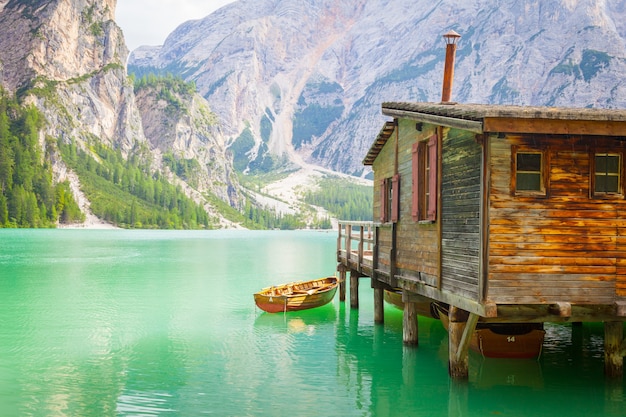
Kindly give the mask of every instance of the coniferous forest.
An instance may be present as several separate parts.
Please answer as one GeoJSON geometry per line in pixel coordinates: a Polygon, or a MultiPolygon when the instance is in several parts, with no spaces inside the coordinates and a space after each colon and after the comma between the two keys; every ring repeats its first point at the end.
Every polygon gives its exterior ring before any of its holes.
{"type": "Polygon", "coordinates": [[[320,181],[318,190],[305,193],[304,199],[307,203],[323,207],[339,219],[354,221],[372,221],[372,215],[373,193],[371,186],[360,185],[347,182],[337,178],[326,178],[320,181]]]}
{"type": "Polygon", "coordinates": [[[85,150],[72,143],[57,142],[54,138],[47,138],[43,155],[39,141],[39,132],[45,119],[35,107],[24,107],[0,90],[0,227],[54,227],[58,224],[84,222],[84,216],[75,200],[68,182],[53,183],[51,160],[58,158],[57,149],[61,152],[63,161],[79,175],[81,188],[91,202],[91,209],[96,216],[120,227],[176,229],[187,228],[211,228],[211,222],[204,208],[189,198],[178,188],[159,175],[151,172],[141,155],[141,148],[134,155],[125,160],[119,151],[108,148],[96,140],[85,150]]]}
{"type": "Polygon", "coordinates": [[[46,155],[42,155],[39,139],[39,130],[43,122],[43,117],[35,107],[22,107],[14,100],[9,98],[4,92],[0,90],[0,227],[54,227],[58,221],[67,223],[82,221],[84,217],[70,191],[69,183],[65,182],[54,185],[52,179],[52,168],[50,163],[49,146],[46,146],[46,155]]]}
{"type": "Polygon", "coordinates": [[[133,228],[185,229],[211,228],[211,221],[203,207],[186,196],[181,189],[171,184],[160,174],[151,172],[148,164],[140,157],[141,152],[124,159],[119,150],[113,150],[95,140],[87,152],[73,143],[67,144],[59,141],[58,145],[66,164],[80,176],[82,189],[91,203],[91,209],[95,215],[104,220],[120,227],[133,228]]]}

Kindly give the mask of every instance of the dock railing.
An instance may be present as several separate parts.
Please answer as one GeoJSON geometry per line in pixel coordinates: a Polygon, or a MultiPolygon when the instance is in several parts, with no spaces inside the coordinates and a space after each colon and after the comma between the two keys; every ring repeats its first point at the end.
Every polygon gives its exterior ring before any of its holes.
{"type": "Polygon", "coordinates": [[[375,230],[373,222],[343,221],[338,221],[338,227],[337,250],[337,261],[353,270],[370,275],[373,268],[373,255],[375,240],[375,230]]]}

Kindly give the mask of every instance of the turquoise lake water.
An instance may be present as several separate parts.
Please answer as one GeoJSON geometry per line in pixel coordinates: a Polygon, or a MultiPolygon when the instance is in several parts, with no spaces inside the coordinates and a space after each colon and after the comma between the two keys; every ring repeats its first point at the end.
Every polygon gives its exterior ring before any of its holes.
{"type": "Polygon", "coordinates": [[[402,312],[386,304],[384,325],[373,323],[373,292],[367,279],[361,280],[358,311],[336,298],[327,306],[302,312],[267,314],[255,308],[252,293],[268,285],[336,274],[336,236],[335,232],[285,231],[137,231],[115,230],[0,230],[0,416],[508,416],[626,416],[623,380],[607,382],[603,374],[603,329],[601,323],[580,326],[548,324],[543,354],[539,360],[485,359],[471,351],[469,382],[453,383],[447,375],[447,334],[438,321],[419,318],[419,348],[402,346],[402,312]]]}

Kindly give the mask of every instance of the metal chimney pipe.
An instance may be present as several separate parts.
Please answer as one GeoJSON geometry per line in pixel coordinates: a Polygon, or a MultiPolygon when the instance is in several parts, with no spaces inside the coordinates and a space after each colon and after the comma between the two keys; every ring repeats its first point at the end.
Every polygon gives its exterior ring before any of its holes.
{"type": "Polygon", "coordinates": [[[446,54],[444,67],[444,71],[441,103],[449,103],[450,101],[453,82],[455,54],[456,50],[456,42],[462,36],[452,30],[443,35],[446,42],[446,54]]]}

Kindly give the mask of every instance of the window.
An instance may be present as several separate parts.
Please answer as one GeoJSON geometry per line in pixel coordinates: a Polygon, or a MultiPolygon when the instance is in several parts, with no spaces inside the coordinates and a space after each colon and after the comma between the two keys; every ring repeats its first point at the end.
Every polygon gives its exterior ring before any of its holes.
{"type": "Polygon", "coordinates": [[[542,154],[538,153],[518,152],[516,156],[516,191],[542,191],[542,154]]]}
{"type": "Polygon", "coordinates": [[[415,221],[427,221],[432,222],[436,220],[437,208],[437,135],[432,135],[428,140],[418,142],[413,145],[413,187],[412,216],[415,221]]]}
{"type": "Polygon", "coordinates": [[[621,163],[621,154],[605,152],[607,153],[596,153],[593,162],[593,186],[594,196],[621,195],[622,193],[622,187],[621,174],[622,170],[621,163]]]}
{"type": "Polygon", "coordinates": [[[399,178],[397,174],[392,177],[381,180],[380,189],[381,192],[380,197],[380,221],[383,223],[391,221],[392,222],[397,222],[399,218],[399,193],[400,189],[399,178]]]}
{"type": "Polygon", "coordinates": [[[540,150],[532,150],[518,149],[514,146],[513,151],[513,161],[514,189],[515,195],[546,195],[547,183],[547,174],[548,170],[547,165],[546,156],[544,152],[540,150]]]}

